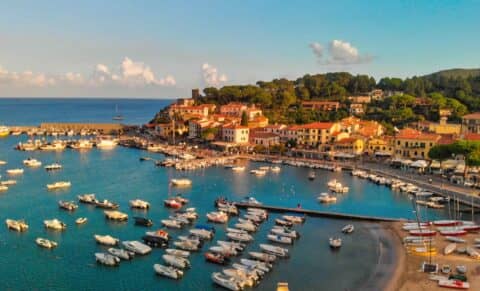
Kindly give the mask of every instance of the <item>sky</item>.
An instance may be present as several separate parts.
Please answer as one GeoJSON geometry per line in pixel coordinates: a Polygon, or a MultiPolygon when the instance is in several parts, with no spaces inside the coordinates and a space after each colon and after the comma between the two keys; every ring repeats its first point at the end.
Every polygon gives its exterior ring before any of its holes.
{"type": "Polygon", "coordinates": [[[241,84],[253,84],[257,81],[284,77],[294,79],[303,75],[339,71],[371,75],[378,79],[385,76],[408,77],[451,68],[480,68],[480,1],[433,0],[427,1],[402,0],[376,1],[339,0],[333,1],[226,0],[156,1],[88,1],[33,1],[20,0],[0,2],[0,97],[129,97],[172,98],[189,96],[192,88],[241,84]]]}

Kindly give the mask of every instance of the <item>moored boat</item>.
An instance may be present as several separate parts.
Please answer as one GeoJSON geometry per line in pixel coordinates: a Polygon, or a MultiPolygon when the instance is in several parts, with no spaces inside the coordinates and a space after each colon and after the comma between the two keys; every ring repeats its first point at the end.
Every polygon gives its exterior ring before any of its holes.
{"type": "Polygon", "coordinates": [[[287,257],[289,256],[288,249],[268,244],[260,244],[259,246],[261,250],[267,253],[272,254],[279,257],[287,257]]]}
{"type": "Polygon", "coordinates": [[[340,238],[335,238],[331,237],[330,239],[329,237],[329,244],[331,248],[336,249],[341,247],[342,245],[342,239],[340,238]]]}
{"type": "Polygon", "coordinates": [[[190,267],[190,263],[188,259],[171,255],[165,254],[166,255],[162,255],[163,260],[169,265],[170,265],[177,268],[183,269],[188,268],[190,267]]]}
{"type": "Polygon", "coordinates": [[[76,219],[75,222],[75,223],[79,225],[82,224],[84,224],[89,220],[85,217],[80,217],[76,219]]]}
{"type": "Polygon", "coordinates": [[[106,218],[110,220],[120,221],[124,221],[128,219],[128,215],[119,211],[113,210],[105,210],[104,213],[106,218]]]}
{"type": "Polygon", "coordinates": [[[124,247],[126,249],[135,253],[136,254],[145,255],[151,252],[153,250],[149,246],[138,241],[123,241],[122,244],[124,247]]]}
{"type": "Polygon", "coordinates": [[[135,200],[130,200],[129,203],[131,208],[142,209],[149,209],[150,207],[150,203],[146,201],[138,199],[133,199],[135,200]]]}
{"type": "Polygon", "coordinates": [[[97,262],[107,266],[118,266],[120,262],[120,258],[117,257],[113,255],[105,253],[95,253],[95,258],[97,262]]]}
{"type": "Polygon", "coordinates": [[[155,272],[159,275],[174,279],[180,279],[183,275],[183,271],[180,270],[171,266],[166,266],[159,264],[154,264],[153,269],[154,267],[155,272]]]}
{"type": "Polygon", "coordinates": [[[6,222],[5,220],[8,229],[15,230],[15,231],[22,232],[28,230],[29,227],[27,223],[23,220],[18,220],[6,219],[6,222]]]}
{"type": "Polygon", "coordinates": [[[348,224],[350,225],[347,225],[342,228],[342,232],[348,234],[353,232],[354,230],[354,226],[352,224],[348,224]]]}
{"type": "Polygon", "coordinates": [[[44,220],[44,224],[46,228],[57,230],[62,230],[66,229],[67,225],[59,220],[57,219],[54,219],[50,220],[44,220]]]}
{"type": "Polygon", "coordinates": [[[118,244],[120,240],[109,235],[99,235],[95,234],[94,237],[97,243],[109,246],[113,246],[118,244]]]}
{"type": "Polygon", "coordinates": [[[64,209],[69,211],[73,211],[77,209],[79,207],[72,201],[63,201],[61,200],[58,202],[59,208],[64,209]]]}
{"type": "Polygon", "coordinates": [[[229,260],[225,255],[218,253],[210,252],[206,252],[204,256],[206,261],[211,262],[217,264],[224,265],[228,263],[229,261],[229,260]]]}
{"type": "Polygon", "coordinates": [[[47,189],[50,190],[62,189],[71,187],[71,182],[67,181],[59,181],[61,182],[56,182],[51,184],[47,184],[47,189]]]}
{"type": "Polygon", "coordinates": [[[36,244],[42,247],[50,249],[57,247],[58,244],[54,241],[43,238],[37,238],[36,240],[36,244]]]}
{"type": "Polygon", "coordinates": [[[109,248],[107,251],[112,255],[124,260],[129,260],[133,258],[135,254],[134,253],[123,249],[117,248],[109,248]]]}
{"type": "Polygon", "coordinates": [[[240,284],[237,280],[230,276],[228,276],[219,272],[216,272],[212,273],[211,277],[214,283],[225,288],[229,290],[236,291],[242,290],[242,288],[240,284]]]}

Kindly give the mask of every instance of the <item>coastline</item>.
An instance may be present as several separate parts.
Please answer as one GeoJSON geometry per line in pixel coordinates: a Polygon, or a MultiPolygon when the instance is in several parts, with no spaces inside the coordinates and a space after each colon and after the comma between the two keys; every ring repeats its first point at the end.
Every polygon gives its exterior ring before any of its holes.
{"type": "Polygon", "coordinates": [[[393,291],[398,290],[405,272],[405,254],[402,249],[402,245],[394,229],[398,222],[382,222],[368,225],[369,230],[376,243],[378,250],[378,260],[373,272],[366,282],[359,286],[358,290],[378,290],[393,291]]]}

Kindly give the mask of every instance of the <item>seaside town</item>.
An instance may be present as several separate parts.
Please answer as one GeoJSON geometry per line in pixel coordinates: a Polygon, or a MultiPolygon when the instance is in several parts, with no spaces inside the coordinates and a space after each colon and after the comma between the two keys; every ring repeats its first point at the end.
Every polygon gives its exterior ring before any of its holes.
{"type": "Polygon", "coordinates": [[[23,1],[0,2],[0,173],[0,290],[91,290],[246,291],[253,290],[300,291],[337,290],[402,291],[480,290],[480,39],[478,35],[480,1],[294,1],[124,1],[23,1]]]}

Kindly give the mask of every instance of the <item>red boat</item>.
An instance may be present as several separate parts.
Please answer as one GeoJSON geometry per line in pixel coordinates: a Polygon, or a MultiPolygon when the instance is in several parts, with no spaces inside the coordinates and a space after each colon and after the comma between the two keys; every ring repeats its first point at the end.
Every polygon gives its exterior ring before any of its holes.
{"type": "Polygon", "coordinates": [[[436,231],[434,230],[412,230],[408,233],[413,236],[434,236],[436,235],[436,231]]]}
{"type": "Polygon", "coordinates": [[[480,231],[480,225],[464,225],[460,227],[462,229],[468,232],[476,232],[480,231]]]}
{"type": "Polygon", "coordinates": [[[457,229],[455,230],[448,230],[440,231],[440,234],[446,236],[462,236],[467,234],[467,231],[462,229],[457,229]]]}
{"type": "Polygon", "coordinates": [[[436,226],[454,226],[462,224],[460,221],[454,220],[436,220],[438,221],[433,221],[433,224],[436,226]]]}
{"type": "Polygon", "coordinates": [[[220,254],[216,254],[211,252],[206,252],[205,255],[205,259],[210,262],[222,265],[226,264],[228,262],[228,258],[220,254]]]}
{"type": "Polygon", "coordinates": [[[182,207],[182,203],[179,202],[174,199],[166,199],[168,200],[164,200],[164,202],[165,206],[176,209],[178,209],[182,207]]]}
{"type": "Polygon", "coordinates": [[[439,280],[438,285],[438,286],[443,287],[457,289],[469,289],[470,286],[468,282],[464,282],[459,280],[439,280]]]}

